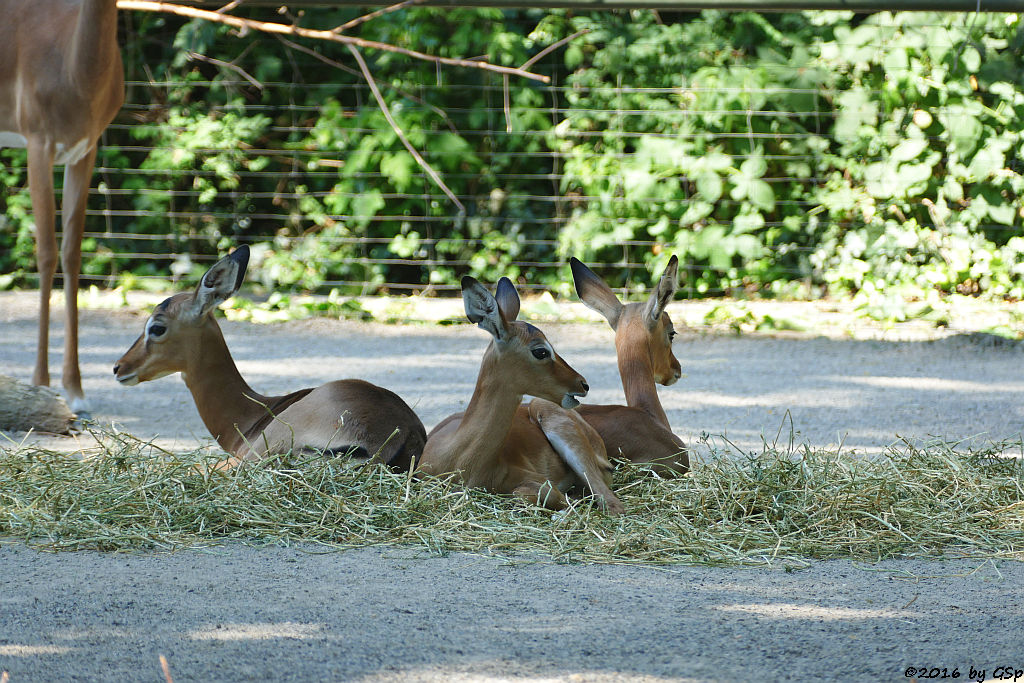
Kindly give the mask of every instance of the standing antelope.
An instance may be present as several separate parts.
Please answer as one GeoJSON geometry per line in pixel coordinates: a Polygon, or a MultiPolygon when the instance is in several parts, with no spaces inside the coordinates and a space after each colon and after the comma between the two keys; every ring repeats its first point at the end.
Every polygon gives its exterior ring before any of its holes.
{"type": "Polygon", "coordinates": [[[564,493],[582,484],[602,500],[607,511],[616,515],[625,509],[609,488],[611,468],[599,436],[572,409],[579,405],[576,396],[585,396],[589,389],[584,379],[558,356],[542,332],[532,325],[516,320],[521,304],[513,284],[506,277],[500,280],[494,297],[479,282],[468,276],[462,279],[462,293],[467,317],[494,337],[483,356],[474,393],[465,412],[447,417],[429,434],[419,470],[428,474],[457,473],[467,486],[499,493],[511,493],[551,509],[562,509],[567,505],[564,493]],[[527,405],[521,405],[524,394],[537,397],[527,405]]]}
{"type": "Polygon", "coordinates": [[[117,0],[5,0],[0,23],[0,147],[27,147],[29,186],[36,227],[36,255],[40,281],[40,307],[34,384],[49,385],[48,354],[49,302],[57,261],[53,165],[65,164],[62,210],[61,264],[64,278],[65,326],[63,381],[73,411],[85,416],[89,410],[82,390],[78,358],[78,323],[77,296],[87,197],[100,134],[113,119],[124,100],[123,67],[117,41],[117,0]]]}
{"type": "Polygon", "coordinates": [[[676,334],[665,308],[677,290],[677,257],[673,255],[655,289],[646,302],[623,304],[603,280],[575,257],[570,262],[576,291],[583,303],[603,316],[615,332],[615,343],[618,365],[627,405],[584,405],[578,412],[600,435],[609,454],[637,463],[650,463],[653,469],[661,474],[685,473],[690,467],[686,445],[673,433],[657,392],[656,383],[669,387],[681,377],[681,366],[672,351],[672,341],[676,334]]]}
{"type": "Polygon", "coordinates": [[[117,380],[124,385],[133,385],[180,371],[203,420],[222,448],[233,456],[226,465],[295,449],[346,452],[355,447],[357,456],[374,458],[395,468],[407,469],[412,459],[420,456],[427,436],[420,420],[405,402],[395,393],[359,379],[333,381],[313,389],[305,389],[283,396],[263,396],[253,391],[239,374],[213,314],[214,309],[239,289],[249,260],[249,248],[244,245],[212,266],[193,293],[176,294],[159,304],[146,323],[145,330],[113,368],[117,380]]]}

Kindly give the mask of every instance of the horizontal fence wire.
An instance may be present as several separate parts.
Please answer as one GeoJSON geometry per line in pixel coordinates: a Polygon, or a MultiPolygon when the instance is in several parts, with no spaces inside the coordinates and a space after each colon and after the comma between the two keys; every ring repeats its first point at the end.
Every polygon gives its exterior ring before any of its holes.
{"type": "MultiPolygon", "coordinates": [[[[369,293],[457,290],[451,283],[428,284],[434,268],[467,272],[474,253],[492,231],[501,233],[514,244],[506,264],[549,281],[565,270],[566,253],[558,234],[573,220],[579,207],[602,201],[611,213],[609,231],[629,221],[626,205],[652,206],[665,201],[663,194],[581,193],[564,185],[564,169],[574,156],[547,142],[559,137],[596,146],[610,137],[627,144],[610,158],[627,161],[645,141],[694,139],[710,147],[727,140],[770,141],[775,151],[789,141],[830,134],[837,114],[823,104],[844,96],[841,90],[767,85],[749,88],[707,87],[688,82],[674,89],[629,82],[597,87],[565,83],[564,69],[552,68],[552,84],[529,83],[533,105],[505,107],[500,76],[464,80],[464,72],[454,68],[439,69],[436,83],[422,83],[411,95],[434,102],[436,93],[471,89],[489,99],[490,106],[445,108],[438,124],[438,112],[380,81],[391,106],[400,101],[407,116],[435,119],[433,126],[406,130],[424,149],[440,143],[453,131],[474,145],[480,168],[442,171],[443,178],[466,186],[485,173],[490,181],[478,192],[458,193],[471,215],[463,217],[420,167],[409,169],[405,182],[427,190],[417,193],[394,192],[383,173],[357,172],[345,175],[367,188],[377,187],[382,207],[371,215],[329,210],[316,222],[300,208],[305,203],[354,205],[363,192],[334,190],[330,185],[346,171],[347,159],[333,158],[330,149],[298,148],[295,142],[315,135],[324,106],[295,103],[296,94],[316,93],[341,103],[342,117],[354,118],[363,109],[377,106],[365,82],[301,82],[273,79],[259,81],[259,97],[246,96],[253,83],[226,69],[217,78],[168,80],[152,76],[153,66],[129,57],[147,51],[139,35],[123,31],[128,98],[119,116],[104,134],[100,153],[88,202],[84,258],[103,265],[84,272],[83,283],[115,287],[126,269],[140,270],[139,278],[167,278],[170,265],[183,257],[196,264],[209,264],[231,243],[270,243],[273,249],[294,249],[310,236],[343,226],[327,239],[332,248],[356,248],[347,276],[328,277],[319,285],[369,293]],[[246,117],[262,115],[269,119],[256,144],[177,144],[175,136],[195,133],[188,127],[171,125],[166,93],[186,88],[198,92],[209,89],[240,93],[229,102],[210,102],[209,111],[246,117]],[[703,94],[730,95],[761,104],[748,108],[736,107],[644,109],[634,105],[635,97],[691,102],[703,94]],[[213,201],[204,199],[223,172],[210,164],[186,170],[163,162],[184,154],[209,159],[223,155],[235,165],[233,188],[219,188],[213,201]],[[711,117],[740,117],[749,123],[743,131],[690,129],[690,122],[711,117]],[[412,255],[391,251],[396,235],[372,234],[388,226],[401,226],[399,236],[417,232],[412,255]],[[778,96],[805,96],[809,105],[797,111],[779,111],[763,105],[778,96]],[[477,238],[451,237],[452,226],[480,220],[477,238]],[[516,215],[486,216],[489,201],[517,207],[516,215]],[[590,129],[560,130],[560,123],[584,120],[605,122],[590,129]],[[527,183],[533,191],[495,196],[492,187],[517,186],[527,183]],[[569,103],[595,98],[622,104],[611,109],[569,103]],[[522,128],[516,121],[546,120],[547,129],[522,128]],[[818,122],[807,130],[784,129],[788,121],[818,122]],[[156,121],[162,125],[160,135],[139,134],[156,121]],[[160,207],[158,217],[147,207],[146,197],[160,207]],[[134,226],[142,220],[149,226],[140,232],[134,226]]],[[[616,269],[645,272],[650,256],[667,246],[655,239],[617,239],[616,269]]],[[[772,188],[825,185],[829,176],[780,172],[762,179],[772,188]]],[[[328,79],[340,75],[304,53],[291,50],[292,70],[305,74],[315,72],[328,79]]],[[[816,154],[761,154],[775,169],[814,164],[816,154]]],[[[808,222],[819,207],[815,201],[777,200],[779,206],[802,212],[808,222]]],[[[766,251],[810,254],[816,245],[767,245],[766,251]]],[[[731,270],[734,266],[682,263],[682,270],[731,270]]],[[[350,136],[377,135],[382,129],[356,126],[344,129],[350,136]]],[[[13,169],[23,164],[22,157],[5,150],[2,162],[13,169]]],[[[622,175],[605,178],[607,188],[621,188],[627,180],[622,175]]],[[[1013,225],[982,224],[986,232],[1013,231],[1013,225]]],[[[798,281],[807,272],[793,268],[779,274],[798,281]]],[[[767,217],[761,229],[781,228],[784,222],[767,217]]],[[[717,206],[741,205],[743,201],[724,195],[717,206]]],[[[168,19],[167,42],[180,24],[168,19]]],[[[531,279],[519,282],[524,287],[547,288],[531,279]]],[[[897,139],[903,133],[895,129],[879,137],[897,139]]],[[[884,55],[888,45],[881,40],[873,49],[884,55]]],[[[209,58],[230,61],[231,55],[208,54],[209,58]]],[[[9,194],[24,192],[25,184],[9,188],[9,194]]],[[[949,15],[947,22],[963,22],[963,16],[949,15]]],[[[749,157],[733,153],[737,166],[749,157]]],[[[252,67],[243,60],[232,64],[240,69],[252,67]]],[[[687,295],[715,294],[688,290],[687,295]]]]}

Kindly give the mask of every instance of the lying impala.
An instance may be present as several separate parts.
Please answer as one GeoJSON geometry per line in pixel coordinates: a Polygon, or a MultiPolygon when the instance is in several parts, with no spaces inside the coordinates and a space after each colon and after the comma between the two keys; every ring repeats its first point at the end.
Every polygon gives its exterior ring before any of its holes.
{"type": "Polygon", "coordinates": [[[494,337],[483,356],[474,393],[465,412],[447,417],[430,434],[424,449],[420,471],[430,474],[457,473],[467,486],[516,495],[553,510],[566,507],[565,493],[582,485],[600,498],[609,514],[623,513],[624,507],[609,488],[611,468],[600,438],[572,409],[579,405],[576,397],[586,395],[589,388],[583,378],[557,355],[539,328],[517,320],[521,301],[508,278],[500,279],[495,297],[471,276],[462,279],[462,292],[467,317],[494,337]],[[527,405],[521,405],[524,394],[537,397],[527,405]]]}
{"type": "Polygon", "coordinates": [[[615,342],[618,365],[627,405],[582,405],[578,412],[600,435],[609,454],[637,463],[648,463],[660,474],[684,473],[690,468],[686,445],[673,433],[657,392],[656,383],[669,387],[681,377],[681,366],[671,350],[675,331],[665,308],[677,290],[677,257],[673,256],[647,302],[622,304],[607,284],[579,260],[572,258],[570,262],[576,289],[581,300],[607,320],[615,332],[615,342]]]}
{"type": "Polygon", "coordinates": [[[283,396],[262,396],[250,388],[237,370],[212,311],[240,288],[249,259],[248,246],[242,246],[210,268],[193,293],[176,294],[159,304],[147,322],[144,332],[113,368],[117,381],[128,386],[180,372],[194,399],[206,427],[224,450],[234,456],[225,465],[298,449],[344,453],[354,448],[354,456],[374,459],[405,470],[421,453],[427,436],[420,420],[405,402],[393,392],[361,380],[349,379],[330,382],[314,389],[305,389],[283,396]]]}

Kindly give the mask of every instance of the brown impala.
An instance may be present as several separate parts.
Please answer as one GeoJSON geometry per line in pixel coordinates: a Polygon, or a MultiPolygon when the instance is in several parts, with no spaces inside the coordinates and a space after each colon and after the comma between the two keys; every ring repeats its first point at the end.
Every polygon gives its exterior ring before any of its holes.
{"type": "Polygon", "coordinates": [[[603,280],[577,259],[572,258],[570,263],[577,292],[582,301],[605,318],[615,332],[615,343],[618,365],[627,405],[584,405],[578,412],[600,435],[610,456],[624,458],[635,463],[650,463],[654,471],[664,475],[685,473],[690,468],[686,445],[673,433],[657,392],[656,384],[671,386],[681,377],[681,366],[671,350],[675,331],[665,308],[677,290],[677,258],[673,256],[647,302],[623,304],[603,280]]]}
{"type": "Polygon", "coordinates": [[[600,499],[609,513],[623,513],[622,505],[610,488],[610,467],[600,437],[572,409],[579,405],[576,397],[586,395],[589,387],[583,378],[560,358],[539,328],[517,319],[521,303],[512,283],[506,278],[500,279],[495,297],[471,276],[462,279],[463,298],[467,317],[492,336],[479,370],[475,391],[465,412],[447,417],[429,434],[420,470],[430,474],[457,473],[466,485],[499,493],[511,493],[554,510],[566,507],[565,493],[582,485],[600,499]],[[527,405],[521,405],[524,394],[537,397],[527,405]]]}
{"type": "Polygon", "coordinates": [[[358,379],[339,380],[282,396],[262,396],[249,387],[237,369],[214,316],[214,309],[239,289],[248,263],[249,249],[244,245],[209,268],[194,292],[174,295],[158,305],[146,324],[144,332],[113,368],[119,383],[132,385],[180,372],[193,397],[203,421],[222,448],[234,457],[224,464],[295,450],[346,452],[354,448],[356,457],[372,458],[403,470],[421,454],[427,436],[419,418],[396,393],[358,379]]]}

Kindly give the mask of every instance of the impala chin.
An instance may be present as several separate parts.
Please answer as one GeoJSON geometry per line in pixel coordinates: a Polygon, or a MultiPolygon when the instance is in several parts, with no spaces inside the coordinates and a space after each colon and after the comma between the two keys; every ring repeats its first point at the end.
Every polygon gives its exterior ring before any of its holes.
{"type": "Polygon", "coordinates": [[[116,378],[119,383],[126,386],[133,386],[139,384],[139,380],[136,373],[131,373],[133,374],[116,378]]]}
{"type": "MultiPolygon", "coordinates": [[[[563,396],[561,407],[565,409],[570,410],[574,409],[580,405],[580,403],[576,398],[577,394],[570,394],[568,393],[563,396]]],[[[578,394],[582,396],[583,394],[578,394]]]]}

